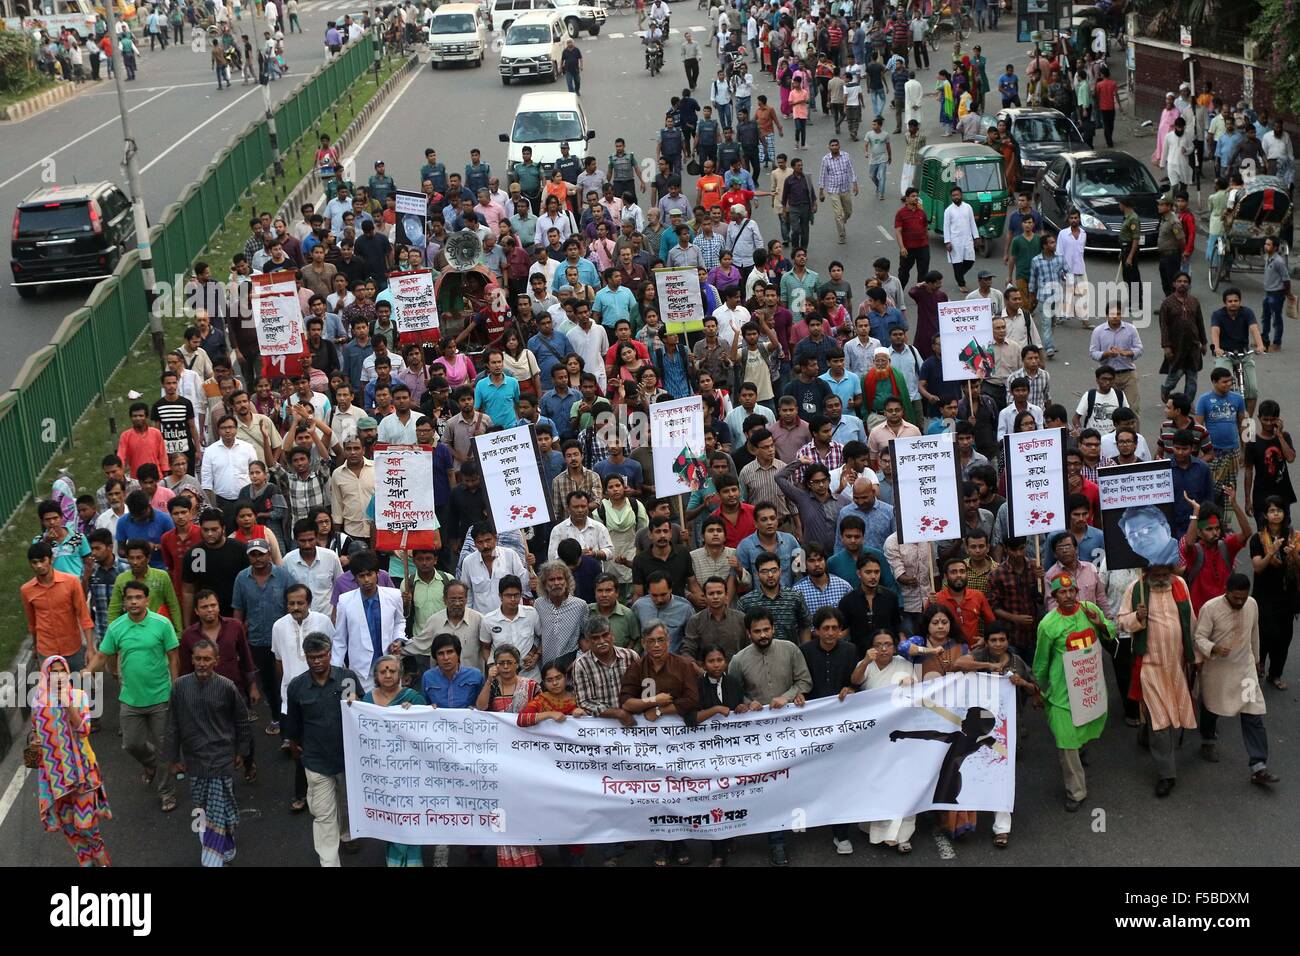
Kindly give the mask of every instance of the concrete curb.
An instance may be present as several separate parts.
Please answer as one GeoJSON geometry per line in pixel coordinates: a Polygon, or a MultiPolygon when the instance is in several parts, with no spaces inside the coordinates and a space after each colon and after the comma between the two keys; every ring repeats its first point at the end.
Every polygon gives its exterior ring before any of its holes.
{"type": "MultiPolygon", "coordinates": [[[[412,55],[404,66],[395,72],[354,119],[347,129],[333,141],[341,155],[365,128],[379,107],[383,106],[398,84],[412,72],[420,68],[421,62],[418,55],[412,55]]],[[[279,208],[277,215],[292,223],[300,215],[299,208],[304,202],[313,201],[324,192],[318,173],[313,171],[290,192],[279,208]]]]}
{"type": "Polygon", "coordinates": [[[74,97],[83,90],[101,84],[88,81],[80,83],[66,81],[51,89],[0,110],[0,121],[16,122],[27,118],[74,97]]]}

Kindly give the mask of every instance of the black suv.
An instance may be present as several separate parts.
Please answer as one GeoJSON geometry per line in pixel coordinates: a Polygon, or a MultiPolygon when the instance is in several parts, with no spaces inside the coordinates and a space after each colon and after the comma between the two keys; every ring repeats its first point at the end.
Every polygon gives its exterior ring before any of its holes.
{"type": "Polygon", "coordinates": [[[14,215],[11,238],[11,268],[13,284],[21,297],[33,297],[40,285],[98,281],[112,273],[122,256],[136,246],[136,232],[129,198],[118,186],[109,182],[55,187],[38,190],[19,203],[14,215]]]}

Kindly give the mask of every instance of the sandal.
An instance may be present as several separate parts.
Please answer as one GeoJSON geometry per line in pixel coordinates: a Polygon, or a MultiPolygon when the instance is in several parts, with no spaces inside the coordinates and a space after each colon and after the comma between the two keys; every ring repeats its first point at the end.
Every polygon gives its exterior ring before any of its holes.
{"type": "Polygon", "coordinates": [[[994,840],[993,840],[995,847],[1002,849],[1008,848],[1009,842],[1009,833],[994,834],[994,840]]]}
{"type": "Polygon", "coordinates": [[[165,813],[169,813],[175,810],[177,805],[176,799],[173,795],[169,795],[162,798],[161,803],[161,810],[165,813]]]}
{"type": "Polygon", "coordinates": [[[290,812],[296,814],[304,812],[307,808],[307,801],[304,799],[295,799],[290,803],[289,808],[290,812]]]}
{"type": "Polygon", "coordinates": [[[1275,688],[1281,691],[1284,691],[1288,689],[1288,684],[1282,677],[1272,678],[1271,682],[1275,688]]]}
{"type": "Polygon", "coordinates": [[[897,844],[897,852],[901,855],[906,855],[912,853],[912,847],[910,842],[905,841],[897,844]]]}
{"type": "Polygon", "coordinates": [[[658,868],[666,868],[668,864],[667,854],[663,852],[656,852],[654,858],[654,866],[658,868]]]}
{"type": "Polygon", "coordinates": [[[244,779],[247,782],[254,782],[257,778],[257,768],[255,764],[250,764],[245,766],[244,779]]]}
{"type": "Polygon", "coordinates": [[[273,736],[279,735],[280,731],[280,726],[278,722],[273,722],[263,729],[266,735],[273,736]]]}
{"type": "Polygon", "coordinates": [[[689,850],[683,849],[676,855],[676,864],[680,866],[690,866],[692,859],[689,850]]]}
{"type": "Polygon", "coordinates": [[[156,776],[157,768],[144,771],[141,776],[141,782],[147,787],[152,785],[156,776]]]}

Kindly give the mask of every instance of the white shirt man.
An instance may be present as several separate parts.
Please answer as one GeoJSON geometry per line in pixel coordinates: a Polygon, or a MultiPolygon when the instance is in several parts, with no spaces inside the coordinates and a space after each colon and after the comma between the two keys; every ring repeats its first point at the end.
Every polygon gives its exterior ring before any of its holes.
{"type": "Polygon", "coordinates": [[[514,618],[507,618],[500,607],[483,615],[480,625],[478,640],[480,648],[486,648],[490,664],[498,647],[508,644],[517,648],[521,656],[519,674],[523,677],[540,680],[540,658],[531,669],[524,669],[522,661],[536,648],[540,649],[542,628],[539,614],[531,607],[520,605],[514,618]]]}
{"type": "Polygon", "coordinates": [[[583,359],[585,371],[593,373],[597,379],[599,390],[603,394],[606,388],[606,379],[604,357],[609,347],[607,333],[603,325],[592,322],[585,330],[580,323],[571,328],[566,334],[575,352],[583,359]]]}
{"type": "Polygon", "coordinates": [[[365,612],[363,591],[357,588],[340,596],[336,610],[332,660],[334,666],[347,666],[357,673],[366,692],[374,688],[373,666],[378,657],[384,655],[393,642],[405,637],[405,620],[401,593],[398,589],[380,586],[376,589],[380,605],[380,632],[378,653],[372,639],[365,612]]]}
{"type": "Polygon", "coordinates": [[[751,320],[751,314],[745,306],[737,305],[734,309],[727,306],[725,302],[714,309],[712,315],[717,321],[719,340],[729,348],[743,326],[751,320]]]}
{"type": "Polygon", "coordinates": [[[332,640],[335,635],[335,626],[327,615],[310,608],[300,622],[291,614],[286,614],[273,624],[271,645],[274,656],[282,668],[281,692],[282,714],[287,713],[287,688],[290,682],[308,669],[302,647],[302,641],[305,636],[314,633],[321,633],[332,640]]]}
{"type": "Polygon", "coordinates": [[[971,262],[976,258],[974,244],[978,234],[978,228],[971,205],[964,201],[959,204],[953,202],[945,209],[943,220],[943,241],[952,247],[948,254],[948,262],[953,263],[971,262]]]}
{"type": "Polygon", "coordinates": [[[499,581],[507,575],[515,575],[524,583],[526,594],[529,572],[524,560],[513,549],[497,545],[492,552],[492,566],[490,570],[483,556],[477,549],[462,561],[460,579],[470,587],[468,606],[483,615],[500,608],[499,581]]]}
{"type": "Polygon", "coordinates": [[[316,547],[310,563],[304,558],[300,549],[295,549],[284,556],[283,565],[296,582],[306,585],[312,592],[311,610],[326,615],[331,611],[330,598],[334,582],[343,574],[341,563],[336,552],[328,548],[316,547]]]}
{"type": "Polygon", "coordinates": [[[240,439],[231,437],[229,445],[222,439],[205,448],[202,461],[200,484],[205,492],[210,492],[218,498],[230,501],[236,500],[242,488],[250,483],[248,471],[252,462],[260,459],[260,454],[248,443],[240,439]]]}
{"type": "Polygon", "coordinates": [[[1170,181],[1172,190],[1176,191],[1180,185],[1189,185],[1192,181],[1191,159],[1194,149],[1194,136],[1186,129],[1180,134],[1176,128],[1168,131],[1165,135],[1163,151],[1165,171],[1170,181]]]}
{"type": "Polygon", "coordinates": [[[613,547],[611,538],[604,524],[587,516],[580,527],[572,518],[567,518],[554,526],[551,533],[548,551],[548,561],[555,561],[558,556],[558,546],[560,542],[570,539],[578,541],[584,551],[591,551],[597,560],[608,561],[613,555],[613,547]]]}
{"type": "Polygon", "coordinates": [[[572,235],[571,221],[568,216],[563,210],[559,210],[554,217],[544,211],[538,218],[533,241],[536,245],[547,246],[547,234],[550,228],[558,229],[561,243],[565,241],[572,235]]]}
{"type": "Polygon", "coordinates": [[[752,263],[755,251],[763,248],[763,239],[757,223],[746,215],[744,206],[736,203],[732,208],[732,220],[727,227],[723,248],[732,252],[734,262],[744,264],[752,263]]]}

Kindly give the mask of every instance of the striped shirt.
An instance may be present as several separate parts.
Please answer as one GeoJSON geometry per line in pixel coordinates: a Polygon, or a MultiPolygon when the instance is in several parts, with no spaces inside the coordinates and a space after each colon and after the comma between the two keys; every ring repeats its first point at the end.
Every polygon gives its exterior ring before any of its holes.
{"type": "Polygon", "coordinates": [[[307,478],[300,478],[295,470],[286,472],[282,484],[288,504],[288,527],[291,534],[294,524],[299,520],[307,517],[313,508],[330,509],[329,486],[329,471],[324,466],[309,472],[307,478]]]}
{"type": "MultiPolygon", "coordinates": [[[[567,497],[572,491],[582,490],[588,492],[591,497],[589,504],[593,508],[599,504],[602,499],[602,483],[598,473],[588,468],[584,468],[580,479],[574,479],[567,469],[555,478],[552,484],[552,514],[556,517],[567,514],[567,497]]],[[[593,447],[598,446],[599,442],[592,442],[593,447]]]]}
{"type": "Polygon", "coordinates": [[[846,193],[850,191],[852,185],[858,182],[855,170],[851,159],[847,153],[842,152],[837,156],[829,153],[822,158],[819,176],[819,188],[828,193],[846,193]]]}
{"type": "Polygon", "coordinates": [[[183,749],[188,774],[198,778],[229,777],[234,773],[234,757],[247,751],[252,732],[242,691],[227,678],[215,673],[204,681],[192,672],[177,679],[172,687],[168,712],[168,725],[164,750],[169,763],[178,762],[183,749]]]}
{"type": "Polygon", "coordinates": [[[556,606],[548,596],[540,599],[534,604],[534,609],[538,612],[542,627],[542,661],[552,661],[576,650],[582,627],[588,613],[588,603],[570,594],[560,605],[556,606]]]}
{"type": "Polygon", "coordinates": [[[1022,366],[1007,377],[1007,384],[1018,378],[1024,378],[1029,384],[1029,395],[1028,402],[1042,409],[1049,405],[1050,385],[1050,375],[1045,368],[1040,368],[1035,376],[1031,376],[1022,366]]]}
{"type": "Polygon", "coordinates": [[[90,605],[95,631],[98,637],[103,637],[110,622],[108,608],[117,578],[122,574],[130,570],[128,563],[122,558],[117,558],[107,569],[96,562],[90,580],[90,605]]]}
{"type": "Polygon", "coordinates": [[[826,586],[820,589],[809,576],[805,576],[795,583],[793,590],[803,598],[809,614],[814,616],[822,607],[836,607],[852,590],[848,583],[834,575],[828,575],[826,586]]]}
{"type": "Polygon", "coordinates": [[[775,598],[768,598],[762,588],[756,588],[741,597],[737,602],[737,609],[746,612],[760,608],[767,611],[771,614],[777,637],[799,644],[802,630],[809,628],[811,618],[802,595],[795,590],[782,588],[775,598]]]}
{"type": "Polygon", "coordinates": [[[1040,303],[1059,300],[1063,289],[1063,283],[1067,273],[1064,261],[1060,256],[1054,255],[1049,258],[1040,254],[1031,259],[1028,290],[1036,295],[1040,303]]]}

